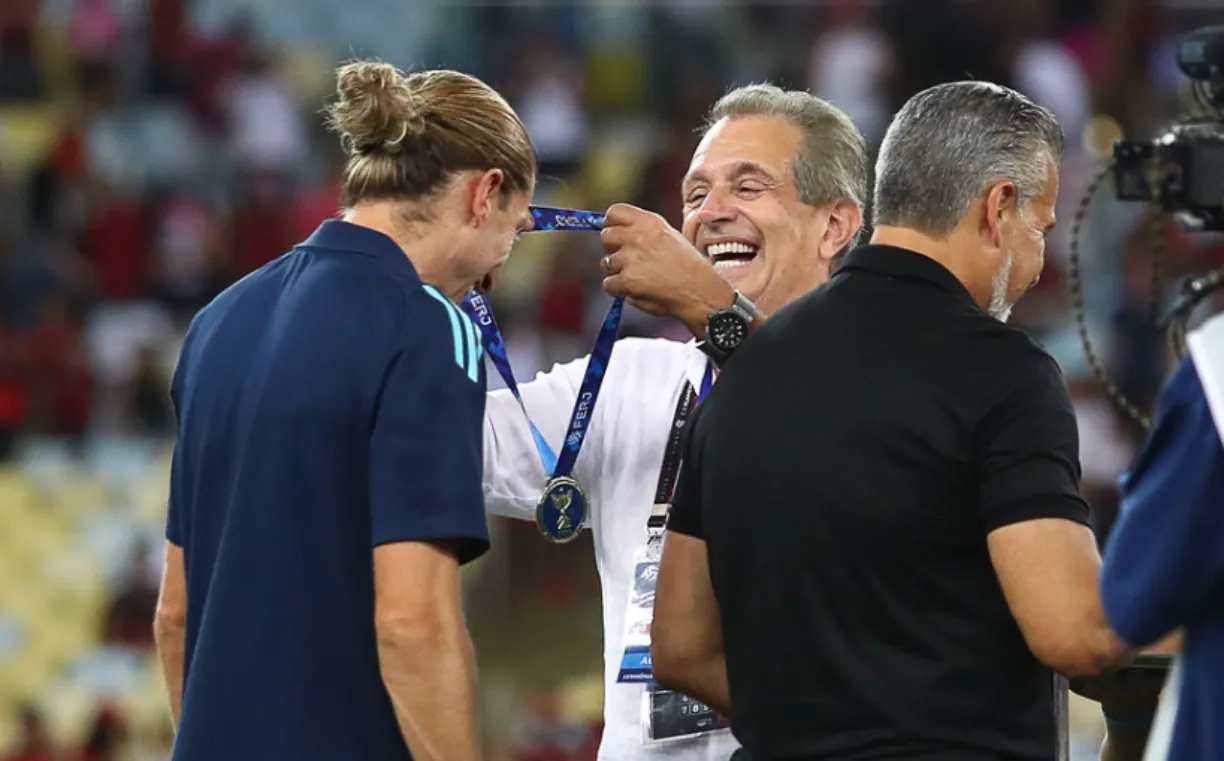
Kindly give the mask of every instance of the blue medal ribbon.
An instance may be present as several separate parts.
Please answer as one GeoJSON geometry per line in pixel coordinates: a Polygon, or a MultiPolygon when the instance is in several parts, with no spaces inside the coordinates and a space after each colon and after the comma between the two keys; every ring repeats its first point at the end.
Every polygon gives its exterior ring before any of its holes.
{"type": "MultiPolygon", "coordinates": [[[[570,477],[587,432],[619,329],[625,298],[616,298],[607,312],[593,346],[559,454],[552,448],[531,419],[521,396],[506,350],[505,343],[490,306],[484,296],[473,291],[462,304],[464,310],[481,331],[483,346],[499,374],[519,404],[530,427],[534,441],[549,480],[545,498],[552,491],[551,486],[560,479],[564,480],[578,520],[571,526],[572,534],[560,529],[558,534],[545,530],[547,534],[558,541],[567,541],[577,535],[586,511],[585,496],[570,477]]],[[[535,223],[532,231],[550,231],[573,230],[597,231],[601,229],[605,215],[589,211],[536,206],[529,208],[535,223]]]]}
{"type": "Polygon", "coordinates": [[[528,232],[569,231],[598,231],[603,229],[605,214],[591,211],[540,206],[530,206],[529,211],[534,221],[534,227],[528,232]]]}
{"type": "Polygon", "coordinates": [[[707,362],[697,399],[698,403],[704,400],[712,386],[714,371],[713,362],[707,362]]]}

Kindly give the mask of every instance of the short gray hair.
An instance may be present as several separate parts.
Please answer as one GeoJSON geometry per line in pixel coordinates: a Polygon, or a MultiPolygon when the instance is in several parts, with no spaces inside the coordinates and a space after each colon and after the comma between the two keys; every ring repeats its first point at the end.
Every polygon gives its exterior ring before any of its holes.
{"type": "Polygon", "coordinates": [[[759,116],[786,118],[799,128],[803,136],[803,144],[793,166],[795,184],[800,202],[811,205],[820,205],[848,199],[862,208],[869,194],[869,166],[867,142],[848,116],[831,104],[806,91],[786,90],[761,82],[730,90],[712,106],[702,130],[703,135],[724,118],[732,119],[759,116]]]}
{"type": "Polygon", "coordinates": [[[1061,158],[1064,134],[1053,113],[1013,90],[992,83],[967,81],[937,85],[913,96],[894,118],[881,144],[876,166],[874,225],[905,227],[936,237],[949,235],[972,204],[994,183],[1008,179],[1016,185],[1019,205],[1025,205],[1045,187],[1048,175],[1047,154],[1057,163],[1061,158]]]}

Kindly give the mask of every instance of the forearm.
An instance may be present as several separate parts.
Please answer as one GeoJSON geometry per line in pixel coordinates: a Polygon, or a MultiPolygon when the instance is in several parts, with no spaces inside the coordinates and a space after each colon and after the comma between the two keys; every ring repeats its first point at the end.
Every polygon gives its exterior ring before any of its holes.
{"type": "Polygon", "coordinates": [[[185,626],[178,622],[167,622],[160,620],[154,626],[155,642],[165,681],[170,704],[173,727],[177,729],[180,723],[182,702],[185,649],[185,626]]]}
{"type": "Polygon", "coordinates": [[[383,680],[391,698],[401,731],[414,758],[420,761],[474,761],[480,758],[479,732],[476,703],[476,670],[473,646],[461,620],[440,628],[434,635],[380,634],[378,649],[383,680]]]}
{"type": "Polygon", "coordinates": [[[1070,660],[1078,667],[1072,673],[1064,672],[1067,676],[1092,676],[1110,672],[1128,665],[1138,653],[1137,649],[1125,642],[1111,626],[1100,590],[1100,575],[1101,561],[1094,548],[1091,552],[1091,570],[1085,567],[1077,582],[1069,580],[1064,589],[1068,601],[1074,600],[1072,609],[1079,612],[1078,619],[1072,627],[1074,651],[1070,660]]]}
{"type": "Polygon", "coordinates": [[[722,653],[699,661],[695,660],[689,661],[670,673],[656,674],[659,683],[665,687],[695,698],[725,716],[729,715],[731,704],[725,659],[722,653]]]}
{"type": "Polygon", "coordinates": [[[709,281],[693,291],[685,301],[677,306],[674,317],[683,323],[694,336],[699,339],[705,338],[706,326],[711,313],[731,306],[735,298],[735,291],[731,284],[718,275],[714,275],[709,281]]]}
{"type": "Polygon", "coordinates": [[[1102,609],[1098,615],[1093,615],[1087,631],[1089,632],[1082,646],[1084,650],[1094,657],[1098,669],[1095,673],[1106,673],[1128,666],[1141,651],[1122,640],[1109,624],[1102,609]]]}

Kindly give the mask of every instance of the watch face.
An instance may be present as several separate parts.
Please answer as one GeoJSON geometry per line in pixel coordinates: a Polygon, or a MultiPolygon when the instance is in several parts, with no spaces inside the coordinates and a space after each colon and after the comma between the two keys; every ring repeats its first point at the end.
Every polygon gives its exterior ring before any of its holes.
{"type": "Polygon", "coordinates": [[[716,314],[710,319],[707,325],[707,335],[709,342],[721,351],[728,352],[739,346],[747,336],[748,330],[747,321],[739,314],[729,311],[725,311],[716,314]]]}

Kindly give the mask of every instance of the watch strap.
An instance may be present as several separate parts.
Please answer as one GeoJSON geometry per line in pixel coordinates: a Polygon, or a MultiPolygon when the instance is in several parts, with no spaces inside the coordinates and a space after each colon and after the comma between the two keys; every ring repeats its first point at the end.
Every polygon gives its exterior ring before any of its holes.
{"type": "Polygon", "coordinates": [[[730,355],[715,346],[709,340],[703,339],[696,342],[696,347],[709,357],[717,367],[722,367],[730,355]]]}
{"type": "Polygon", "coordinates": [[[736,289],[733,301],[729,309],[741,315],[747,321],[748,329],[750,333],[762,324],[764,320],[764,315],[758,307],[750,300],[736,289]]]}

